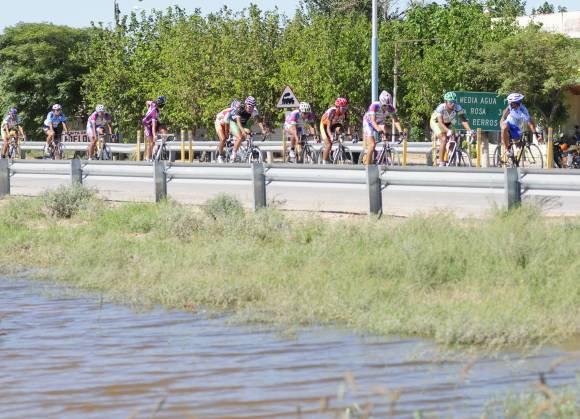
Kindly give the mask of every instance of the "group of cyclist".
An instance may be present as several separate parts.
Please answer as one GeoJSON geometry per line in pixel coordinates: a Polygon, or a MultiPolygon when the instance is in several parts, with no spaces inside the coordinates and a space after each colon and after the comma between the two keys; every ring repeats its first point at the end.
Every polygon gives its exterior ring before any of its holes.
{"type": "MultiPolygon", "coordinates": [[[[288,113],[284,123],[284,130],[290,141],[289,159],[294,159],[296,146],[308,127],[308,133],[324,143],[322,158],[323,165],[329,163],[333,140],[337,135],[346,134],[352,138],[352,132],[349,123],[349,104],[346,98],[340,97],[335,100],[335,104],[323,113],[317,128],[315,116],[307,102],[300,102],[298,108],[288,113]]],[[[243,102],[234,99],[227,108],[220,111],[216,116],[214,124],[219,143],[218,148],[218,162],[225,162],[225,144],[230,135],[233,139],[232,152],[229,159],[234,160],[242,142],[252,134],[250,128],[253,121],[257,122],[263,135],[267,135],[267,130],[260,117],[255,98],[249,95],[243,102]]],[[[378,100],[371,103],[362,120],[362,130],[367,149],[363,163],[372,164],[377,142],[393,133],[394,128],[403,139],[406,135],[397,117],[397,111],[391,94],[382,90],[378,100]]],[[[448,92],[443,95],[444,102],[436,107],[430,118],[430,128],[439,141],[438,166],[446,166],[446,143],[453,134],[453,127],[458,118],[469,135],[474,139],[475,135],[466,117],[465,111],[457,102],[457,95],[453,92],[448,92]]],[[[510,140],[519,140],[522,136],[522,127],[526,124],[537,137],[539,142],[543,141],[541,133],[537,132],[536,126],[527,109],[522,103],[524,96],[519,93],[513,93],[507,96],[508,105],[502,114],[500,122],[502,142],[509,158],[513,152],[509,146],[510,140]]],[[[156,139],[159,134],[167,134],[167,127],[160,122],[160,113],[166,102],[164,95],[146,102],[147,110],[142,120],[146,143],[145,160],[151,160],[156,139]]],[[[97,138],[108,130],[109,136],[113,133],[111,116],[106,110],[104,105],[99,104],[87,120],[86,131],[89,141],[89,160],[93,155],[97,138]]],[[[54,104],[44,121],[43,130],[46,135],[46,150],[55,139],[68,132],[67,121],[60,104],[54,104]]],[[[26,137],[16,108],[11,108],[2,121],[1,129],[4,142],[2,149],[2,158],[7,153],[9,136],[18,130],[21,137],[26,137]]]]}

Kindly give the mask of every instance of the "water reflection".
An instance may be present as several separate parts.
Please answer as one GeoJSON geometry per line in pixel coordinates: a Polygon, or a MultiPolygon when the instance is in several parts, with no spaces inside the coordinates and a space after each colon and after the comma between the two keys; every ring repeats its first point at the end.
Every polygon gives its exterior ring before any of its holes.
{"type": "Polygon", "coordinates": [[[185,312],[156,310],[137,313],[124,306],[101,303],[98,298],[63,295],[58,288],[25,281],[0,280],[0,417],[244,417],[340,417],[348,406],[357,405],[362,412],[366,408],[379,418],[388,415],[408,417],[418,410],[446,415],[471,416],[479,414],[488,399],[509,390],[529,389],[541,371],[548,371],[552,362],[559,360],[546,378],[551,386],[573,383],[580,368],[580,358],[560,358],[569,354],[557,349],[546,349],[522,360],[517,354],[507,353],[498,358],[455,361],[437,359],[435,346],[423,341],[354,336],[345,332],[320,328],[303,330],[292,340],[262,328],[233,326],[224,318],[203,318],[185,312]]]}

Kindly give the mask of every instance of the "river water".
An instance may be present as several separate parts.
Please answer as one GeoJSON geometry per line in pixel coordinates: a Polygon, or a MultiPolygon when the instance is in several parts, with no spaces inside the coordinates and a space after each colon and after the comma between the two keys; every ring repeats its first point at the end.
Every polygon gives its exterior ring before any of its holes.
{"type": "Polygon", "coordinates": [[[410,417],[418,411],[449,417],[479,417],[489,399],[505,397],[507,392],[533,391],[540,372],[545,372],[549,387],[575,385],[580,366],[577,348],[544,348],[524,357],[516,352],[507,352],[495,357],[460,357],[450,361],[433,343],[419,340],[362,336],[330,328],[309,328],[287,335],[259,326],[234,324],[226,318],[159,309],[137,312],[126,306],[104,303],[98,297],[67,293],[60,287],[36,282],[0,279],[0,418],[43,417],[65,418],[182,417],[214,418],[221,417],[317,417],[324,418],[345,417],[348,408],[351,417],[366,409],[375,417],[410,417]],[[554,372],[546,372],[555,364],[554,372]]]}

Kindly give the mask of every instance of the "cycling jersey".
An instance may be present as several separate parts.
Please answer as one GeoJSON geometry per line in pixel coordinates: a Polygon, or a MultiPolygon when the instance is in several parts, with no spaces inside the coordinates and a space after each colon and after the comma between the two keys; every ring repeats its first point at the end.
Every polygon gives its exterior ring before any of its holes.
{"type": "Polygon", "coordinates": [[[525,124],[530,122],[531,120],[529,113],[526,107],[522,104],[517,108],[513,108],[509,107],[509,113],[505,120],[508,124],[512,124],[523,128],[525,124]]]}
{"type": "Polygon", "coordinates": [[[100,127],[105,127],[106,125],[111,123],[112,119],[111,115],[105,112],[101,115],[100,116],[98,112],[95,112],[89,116],[87,123],[87,130],[89,130],[93,127],[99,128],[100,127]]]}
{"type": "Polygon", "coordinates": [[[142,121],[144,127],[144,131],[145,137],[153,137],[153,120],[157,121],[157,125],[159,128],[159,110],[155,102],[151,101],[147,101],[148,109],[142,121]]]}
{"type": "Polygon", "coordinates": [[[51,123],[53,128],[58,127],[59,125],[67,120],[63,112],[62,112],[58,115],[57,115],[52,111],[48,113],[47,117],[44,122],[44,126],[49,127],[51,123]]]}
{"type": "Polygon", "coordinates": [[[465,111],[459,104],[455,104],[454,108],[451,110],[448,109],[445,103],[442,103],[436,108],[432,115],[432,120],[437,121],[439,116],[442,116],[443,122],[446,125],[456,124],[456,116],[460,116],[465,115],[465,111]]]}
{"type": "Polygon", "coordinates": [[[230,121],[235,123],[239,119],[243,127],[250,128],[247,126],[250,119],[259,117],[259,111],[255,107],[251,113],[247,112],[245,108],[238,110],[232,110],[230,113],[230,121]]]}
{"type": "Polygon", "coordinates": [[[215,124],[222,125],[222,126],[226,124],[229,121],[231,112],[232,112],[232,108],[227,108],[221,111],[216,115],[215,124]]]}
{"type": "Polygon", "coordinates": [[[331,107],[324,113],[321,119],[321,126],[327,126],[342,125],[348,121],[348,111],[341,112],[339,113],[337,107],[331,107]]]}
{"type": "Polygon", "coordinates": [[[2,121],[1,127],[2,129],[6,129],[9,131],[18,128],[18,127],[21,123],[21,121],[19,117],[14,118],[10,115],[6,115],[2,121]]]}
{"type": "Polygon", "coordinates": [[[306,113],[302,113],[298,110],[294,110],[286,117],[284,127],[288,131],[292,126],[296,126],[298,130],[302,131],[305,123],[311,125],[315,124],[315,115],[311,112],[306,113]]]}
{"type": "Polygon", "coordinates": [[[375,116],[376,124],[383,124],[386,118],[391,117],[395,114],[395,108],[391,106],[387,106],[387,112],[383,112],[380,102],[376,101],[371,104],[368,109],[363,118],[363,125],[367,126],[374,130],[374,128],[371,122],[371,116],[373,115],[375,116]]]}

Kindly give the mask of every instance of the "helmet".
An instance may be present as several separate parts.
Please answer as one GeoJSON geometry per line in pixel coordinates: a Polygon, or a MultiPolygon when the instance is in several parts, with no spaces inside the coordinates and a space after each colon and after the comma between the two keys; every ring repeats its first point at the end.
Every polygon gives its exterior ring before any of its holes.
{"type": "Polygon", "coordinates": [[[454,102],[458,101],[457,100],[457,96],[455,92],[446,92],[443,97],[445,101],[454,102]]]}
{"type": "Polygon", "coordinates": [[[240,101],[236,99],[234,99],[231,103],[230,108],[233,109],[239,109],[241,105],[240,101]]]}
{"type": "Polygon", "coordinates": [[[391,94],[386,91],[382,91],[379,97],[379,102],[380,100],[381,105],[386,106],[392,106],[393,104],[393,99],[391,95],[391,94]]]}
{"type": "Polygon", "coordinates": [[[521,103],[524,97],[525,96],[519,93],[512,93],[508,95],[507,100],[509,104],[514,103],[521,103]]]}
{"type": "Polygon", "coordinates": [[[338,97],[335,102],[335,106],[340,107],[347,107],[348,105],[348,100],[344,98],[338,97]]]}
{"type": "Polygon", "coordinates": [[[52,106],[52,110],[61,110],[62,108],[63,107],[59,104],[55,104],[52,106]]]}
{"type": "Polygon", "coordinates": [[[299,105],[299,111],[303,113],[307,113],[311,112],[311,108],[309,104],[305,102],[300,102],[299,105]]]}
{"type": "Polygon", "coordinates": [[[163,107],[165,105],[166,101],[166,100],[165,96],[160,96],[156,99],[156,103],[159,107],[163,107]]]}
{"type": "Polygon", "coordinates": [[[254,107],[256,106],[256,101],[254,97],[252,96],[248,96],[245,100],[245,104],[249,106],[254,107]]]}
{"type": "Polygon", "coordinates": [[[96,106],[96,111],[99,112],[105,112],[105,106],[101,104],[100,104],[96,106]]]}
{"type": "Polygon", "coordinates": [[[567,151],[569,147],[570,146],[566,143],[561,143],[560,146],[560,150],[563,151],[567,151]]]}
{"type": "Polygon", "coordinates": [[[17,114],[18,113],[16,108],[14,107],[13,107],[9,109],[9,115],[16,116],[17,114]]]}

